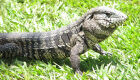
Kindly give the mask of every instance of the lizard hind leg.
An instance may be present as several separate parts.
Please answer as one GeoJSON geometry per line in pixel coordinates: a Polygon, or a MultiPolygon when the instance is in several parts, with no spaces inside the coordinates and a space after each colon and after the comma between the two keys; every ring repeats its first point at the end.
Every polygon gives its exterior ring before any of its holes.
{"type": "Polygon", "coordinates": [[[10,58],[12,58],[16,56],[19,51],[19,48],[17,44],[13,43],[7,43],[3,45],[0,45],[0,59],[1,57],[5,59],[10,58]]]}

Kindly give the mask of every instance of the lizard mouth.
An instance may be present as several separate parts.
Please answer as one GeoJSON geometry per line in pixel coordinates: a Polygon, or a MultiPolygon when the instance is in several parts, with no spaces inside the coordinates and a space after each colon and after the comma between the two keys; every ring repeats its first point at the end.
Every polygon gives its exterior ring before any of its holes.
{"type": "Polygon", "coordinates": [[[99,25],[104,26],[106,28],[114,28],[119,26],[126,20],[122,20],[114,19],[112,17],[112,21],[109,17],[108,19],[95,19],[99,25]]]}
{"type": "Polygon", "coordinates": [[[114,24],[115,25],[110,27],[112,28],[117,27],[123,25],[124,19],[123,21],[119,21],[114,24]]]}
{"type": "Polygon", "coordinates": [[[110,26],[110,28],[114,28],[119,26],[124,22],[116,22],[115,24],[111,23],[114,25],[110,26]]]}
{"type": "Polygon", "coordinates": [[[119,20],[112,22],[108,20],[105,20],[109,23],[108,27],[109,29],[109,27],[112,28],[119,27],[117,26],[123,25],[123,22],[128,18],[124,18],[126,19],[119,20]]]}

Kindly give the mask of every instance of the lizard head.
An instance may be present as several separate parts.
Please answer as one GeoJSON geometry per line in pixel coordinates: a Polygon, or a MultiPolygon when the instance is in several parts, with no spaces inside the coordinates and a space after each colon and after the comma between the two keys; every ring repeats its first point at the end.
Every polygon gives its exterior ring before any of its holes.
{"type": "MultiPolygon", "coordinates": [[[[103,6],[101,7],[94,8],[92,9],[83,16],[84,17],[83,28],[88,35],[90,34],[94,36],[97,36],[99,40],[99,36],[101,40],[102,38],[102,40],[106,38],[111,34],[112,34],[112,31],[113,33],[115,29],[127,19],[127,16],[123,13],[115,9],[103,6]]],[[[89,38],[91,38],[90,36],[89,38]]]]}
{"type": "Polygon", "coordinates": [[[92,15],[94,19],[98,24],[107,28],[110,28],[108,27],[112,28],[116,27],[127,19],[127,16],[121,12],[119,11],[108,7],[102,6],[103,7],[99,7],[94,10],[93,11],[94,14],[92,15]]]}
{"type": "Polygon", "coordinates": [[[87,21],[92,20],[93,22],[93,19],[96,23],[102,27],[107,28],[113,28],[118,26],[124,22],[127,18],[127,16],[123,13],[115,9],[104,6],[99,7],[95,8],[94,8],[89,11],[86,15],[89,15],[85,17],[87,18],[84,20],[89,20],[87,21]]]}

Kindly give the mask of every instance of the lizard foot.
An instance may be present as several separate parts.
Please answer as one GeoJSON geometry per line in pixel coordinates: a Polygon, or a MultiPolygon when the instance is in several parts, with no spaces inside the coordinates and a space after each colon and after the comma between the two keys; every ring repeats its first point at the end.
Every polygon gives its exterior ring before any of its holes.
{"type": "Polygon", "coordinates": [[[112,53],[104,51],[105,52],[100,53],[101,55],[105,55],[112,56],[112,53]]]}
{"type": "Polygon", "coordinates": [[[83,75],[83,72],[79,70],[74,71],[78,74],[83,75]]]}

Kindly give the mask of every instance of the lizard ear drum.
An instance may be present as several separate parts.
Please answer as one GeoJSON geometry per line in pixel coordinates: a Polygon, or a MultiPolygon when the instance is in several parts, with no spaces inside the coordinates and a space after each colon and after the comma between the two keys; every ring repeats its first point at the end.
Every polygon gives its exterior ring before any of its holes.
{"type": "Polygon", "coordinates": [[[84,30],[83,29],[83,26],[81,24],[80,31],[84,30]]]}

